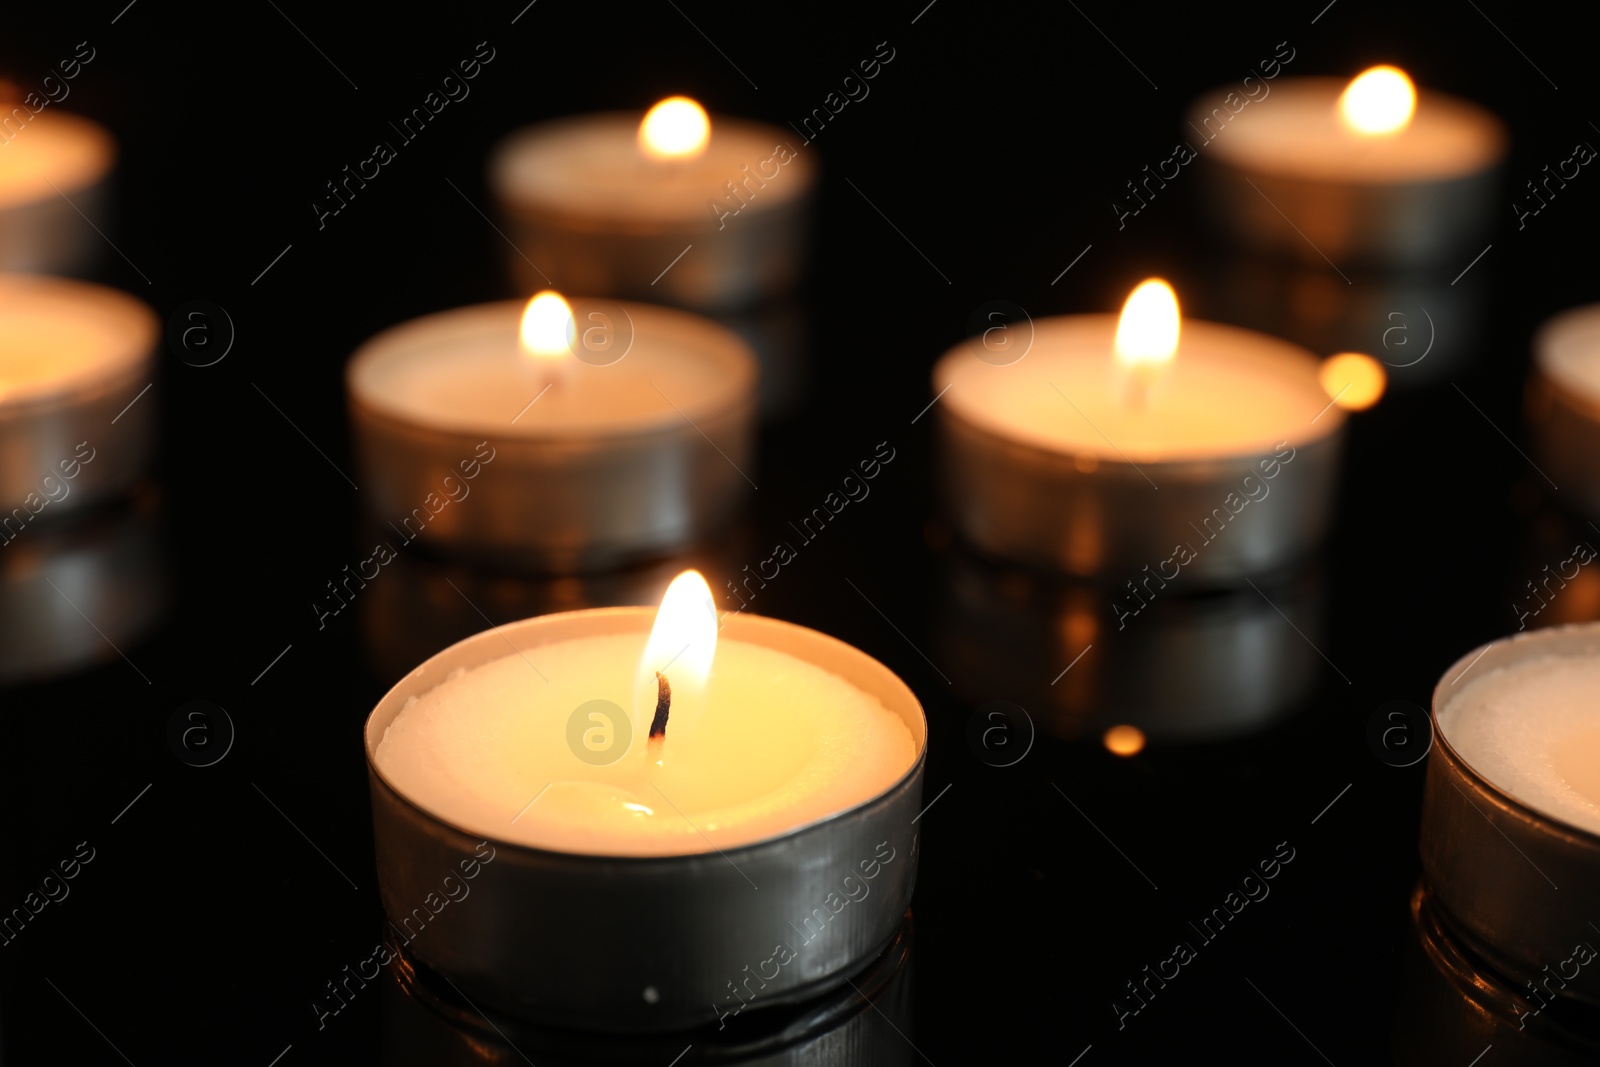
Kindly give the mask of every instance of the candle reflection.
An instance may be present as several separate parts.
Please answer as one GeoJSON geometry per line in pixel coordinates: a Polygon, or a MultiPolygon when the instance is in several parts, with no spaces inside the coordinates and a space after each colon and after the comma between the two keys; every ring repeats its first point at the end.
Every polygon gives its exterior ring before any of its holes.
{"type": "Polygon", "coordinates": [[[975,705],[997,698],[1015,700],[1042,717],[1042,728],[1064,740],[1101,735],[1106,748],[1119,755],[1135,755],[1146,743],[1199,743],[1254,732],[1297,710],[1312,693],[1323,664],[1307,640],[1321,643],[1324,590],[1319,572],[1308,570],[1256,583],[1261,588],[1162,598],[1119,628],[1111,592],[1092,585],[981,560],[958,548],[945,553],[937,634],[938,657],[964,700],[975,705]]]}
{"type": "Polygon", "coordinates": [[[145,489],[126,502],[91,513],[33,526],[0,548],[0,685],[45,679],[116,659],[150,634],[165,613],[168,597],[166,567],[159,546],[158,503],[154,492],[145,489]]]}
{"type": "Polygon", "coordinates": [[[579,1067],[585,1065],[715,1064],[773,1067],[827,1064],[831,1067],[900,1067],[919,1060],[912,1044],[913,922],[909,911],[894,941],[866,970],[838,989],[796,1004],[777,1006],[730,1019],[723,1028],[712,1026],[666,1035],[591,1034],[533,1026],[499,1014],[482,1012],[482,1005],[467,1001],[454,986],[403,952],[384,976],[383,1063],[391,1067],[463,1067],[536,1063],[543,1067],[579,1067]]]}

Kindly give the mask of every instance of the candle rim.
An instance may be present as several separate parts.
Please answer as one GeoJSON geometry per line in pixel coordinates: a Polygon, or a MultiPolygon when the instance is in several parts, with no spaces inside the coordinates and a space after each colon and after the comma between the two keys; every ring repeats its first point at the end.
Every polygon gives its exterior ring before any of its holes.
{"type": "Polygon", "coordinates": [[[614,137],[636,156],[638,127],[648,108],[581,113],[544,120],[507,132],[491,148],[486,162],[487,183],[498,199],[519,215],[590,223],[624,221],[643,226],[671,226],[674,233],[689,223],[692,230],[702,229],[701,220],[716,221],[706,208],[706,199],[727,196],[722,181],[738,183],[746,177],[740,167],[747,163],[754,174],[759,164],[771,157],[777,145],[786,145],[793,154],[776,175],[766,177],[766,184],[746,200],[740,213],[760,214],[804,199],[814,183],[816,163],[804,144],[795,148],[788,129],[753,119],[708,112],[715,134],[703,155],[686,162],[694,166],[715,157],[711,154],[749,143],[750,150],[729,153],[737,158],[728,173],[721,175],[716,185],[669,209],[653,204],[644,210],[611,201],[597,211],[592,205],[550,196],[545,186],[533,186],[518,177],[519,163],[585,131],[604,130],[601,136],[614,137]]]}
{"type": "MultiPolygon", "coordinates": [[[[1483,132],[1485,139],[1480,153],[1464,161],[1432,160],[1433,166],[1399,177],[1375,171],[1346,170],[1324,173],[1297,156],[1275,156],[1267,162],[1232,151],[1226,128],[1211,140],[1192,145],[1201,158],[1214,154],[1215,160],[1233,167],[1289,178],[1342,182],[1354,185],[1410,185],[1469,178],[1497,165],[1507,157],[1511,137],[1505,120],[1485,106],[1455,94],[1424,87],[1413,80],[1417,103],[1408,127],[1394,134],[1368,138],[1374,142],[1401,140],[1425,122],[1432,122],[1445,114],[1452,114],[1483,132]]],[[[1272,109],[1272,94],[1325,96],[1331,129],[1338,128],[1337,102],[1351,78],[1325,75],[1292,75],[1272,83],[1269,95],[1244,107],[1235,117],[1247,119],[1253,108],[1272,109]]],[[[1218,86],[1197,96],[1185,111],[1183,131],[1193,133],[1195,124],[1217,107],[1232,112],[1221,103],[1229,93],[1242,96],[1238,84],[1218,86]]],[[[1352,144],[1361,135],[1346,132],[1352,144]]]]}
{"type": "Polygon", "coordinates": [[[1484,790],[1495,801],[1543,829],[1561,833],[1588,847],[1600,850],[1600,832],[1576,824],[1559,814],[1534,806],[1494,781],[1476,767],[1451,741],[1439,718],[1440,712],[1464,692],[1451,683],[1472,669],[1482,668],[1486,671],[1517,665],[1527,659],[1544,657],[1578,659],[1577,649],[1584,645],[1591,656],[1600,650],[1600,620],[1567,624],[1512,634],[1489,641],[1467,652],[1450,665],[1434,688],[1429,713],[1433,746],[1443,751],[1443,757],[1484,790]]]}
{"type": "MultiPolygon", "coordinates": [[[[888,713],[905,723],[916,751],[908,768],[882,791],[853,805],[757,839],[725,847],[685,852],[620,853],[564,851],[495,837],[487,838],[495,845],[538,857],[568,861],[646,864],[681,861],[720,851],[728,856],[778,846],[797,834],[813,831],[888,802],[922,779],[930,736],[926,712],[913,689],[879,659],[832,635],[784,620],[742,612],[725,616],[718,640],[749,643],[784,653],[836,674],[879,701],[888,713]],[[839,672],[836,660],[825,664],[791,647],[747,638],[743,631],[790,636],[849,661],[892,691],[893,701],[862,684],[859,676],[839,672]]],[[[368,714],[363,726],[363,746],[369,777],[415,813],[477,842],[485,837],[428,808],[404,792],[378,765],[377,750],[409,699],[442,685],[456,669],[471,670],[506,658],[506,644],[516,652],[539,646],[514,644],[511,631],[578,625],[584,632],[560,632],[557,641],[637,632],[647,638],[658,606],[640,605],[581,609],[525,618],[475,633],[431,655],[392,686],[368,714]],[[491,654],[461,662],[477,649],[480,644],[491,654]],[[425,672],[432,674],[431,683],[421,688],[425,672]]]]}
{"type": "MultiPolygon", "coordinates": [[[[517,327],[527,300],[515,299],[453,308],[426,314],[389,326],[362,343],[349,357],[344,374],[345,390],[352,408],[409,432],[437,438],[478,440],[487,432],[494,441],[561,444],[641,441],[652,437],[678,435],[684,428],[684,416],[697,423],[730,415],[754,404],[759,372],[755,356],[737,334],[718,323],[692,313],[649,304],[606,300],[608,304],[624,308],[633,320],[635,344],[646,335],[687,342],[709,339],[710,343],[688,345],[723,365],[716,392],[710,400],[691,401],[637,426],[599,430],[581,426],[547,426],[533,420],[492,426],[467,420],[418,418],[410,407],[381,395],[381,388],[372,380],[386,361],[405,358],[414,349],[456,332],[464,341],[499,335],[505,318],[507,351],[521,359],[517,327]]],[[[567,298],[577,309],[586,298],[567,298]]]]}
{"type": "MultiPolygon", "coordinates": [[[[30,313],[40,300],[51,302],[50,311],[70,310],[75,318],[89,314],[103,321],[118,339],[104,349],[109,354],[78,372],[40,385],[23,386],[14,393],[0,392],[0,413],[9,416],[22,412],[69,405],[141,376],[154,357],[160,326],[156,311],[134,295],[108,286],[66,278],[22,272],[0,272],[0,306],[11,299],[20,299],[30,304],[30,313]]],[[[0,386],[5,380],[0,372],[0,386]]]]}
{"type": "MultiPolygon", "coordinates": [[[[76,192],[91,188],[105,180],[116,165],[119,152],[117,142],[109,129],[101,123],[82,115],[52,107],[31,117],[28,122],[11,140],[25,144],[29,128],[39,127],[57,131],[75,130],[84,138],[82,145],[87,154],[78,171],[70,176],[59,172],[48,176],[64,192],[76,192]]],[[[24,186],[0,184],[0,211],[19,210],[58,199],[60,194],[47,183],[41,184],[35,181],[24,186]]],[[[2,147],[11,147],[11,141],[2,147]]]]}
{"type": "MultiPolygon", "coordinates": [[[[1281,353],[1263,357],[1244,356],[1240,360],[1285,362],[1302,368],[1309,390],[1326,399],[1317,374],[1322,362],[1307,349],[1267,333],[1233,325],[1186,317],[1181,320],[1179,346],[1174,362],[1183,361],[1185,346],[1233,339],[1256,347],[1267,341],[1281,353]]],[[[958,402],[940,404],[942,418],[957,420],[965,428],[1032,455],[1057,459],[1093,453],[1101,464],[1126,464],[1130,461],[1114,450],[1053,448],[1021,436],[1007,434],[962,412],[958,402]]],[[[1034,346],[1016,363],[1023,363],[1048,342],[1049,335],[1085,332],[1105,334],[1104,358],[1108,367],[1112,364],[1112,345],[1119,316],[1116,312],[1050,316],[1033,320],[1034,346]]],[[[935,395],[958,383],[963,374],[983,373],[982,368],[962,369],[964,359],[977,362],[985,369],[1003,372],[1008,366],[988,364],[972,355],[973,338],[967,338],[945,352],[933,366],[931,385],[935,395]]],[[[1158,466],[1169,470],[1186,466],[1206,466],[1256,456],[1272,442],[1263,445],[1169,458],[1136,458],[1140,466],[1158,466]]],[[[1290,437],[1279,437],[1298,447],[1319,443],[1338,434],[1349,414],[1336,404],[1331,404],[1317,420],[1290,437]]]]}

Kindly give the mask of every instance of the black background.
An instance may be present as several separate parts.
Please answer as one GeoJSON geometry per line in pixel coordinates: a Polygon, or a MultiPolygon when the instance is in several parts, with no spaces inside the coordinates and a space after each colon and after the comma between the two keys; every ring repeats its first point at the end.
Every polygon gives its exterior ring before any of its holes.
{"type": "MultiPolygon", "coordinates": [[[[809,112],[884,40],[896,57],[813,144],[823,163],[816,259],[808,283],[810,391],[793,416],[764,429],[747,543],[765,546],[885,439],[899,454],[873,486],[751,608],[825,630],[884,660],[919,692],[932,728],[927,797],[954,783],[922,820],[914,1043],[930,1062],[1012,1061],[1165,1062],[1201,1056],[1270,1063],[1376,1063],[1387,1056],[1415,857],[1421,768],[1391,769],[1368,747],[1368,716],[1393,697],[1423,704],[1444,667],[1475,645],[1514,629],[1513,591],[1571,547],[1558,497],[1495,427],[1523,445],[1522,392],[1530,331],[1551,312],[1591,300],[1596,201],[1585,173],[1519,233],[1506,194],[1492,248],[1472,270],[1487,305],[1474,359],[1353,419],[1335,530],[1317,570],[1328,593],[1316,699],[1253,736],[1205,745],[1154,746],[1131,761],[1044,734],[1024,761],[1003,770],[982,764],[965,740],[974,699],[957,699],[938,652],[952,553],[932,495],[928,370],[986,300],[1009,299],[1033,314],[1112,310],[1138,279],[1157,272],[1198,293],[1225,253],[1197,231],[1183,180],[1119,232],[1110,203],[1128,178],[1169,155],[1184,105],[1201,91],[1240,79],[1286,40],[1297,52],[1286,73],[1348,74],[1381,60],[1495,109],[1513,129],[1508,187],[1594,141],[1592,44],[1554,8],[1488,4],[1073,5],[585,3],[471,5],[180,4],[141,0],[8,11],[0,68],[26,92],[85,39],[97,50],[61,106],[108,124],[123,149],[102,280],[148,300],[164,318],[190,299],[221,304],[238,328],[233,351],[208,369],[162,356],[159,490],[172,600],[163,625],[104,664],[46,684],[0,689],[3,906],[8,911],[83,839],[98,850],[65,902],[47,909],[0,953],[0,1043],[14,1062],[177,1062],[298,1063],[375,1060],[383,1012],[375,995],[317,1028],[309,1004],[326,980],[367,954],[380,929],[360,724],[386,685],[355,610],[318,629],[309,603],[369,543],[359,537],[340,374],[349,351],[380,328],[434,310],[510,296],[503,240],[461,194],[489,211],[482,160],[496,138],[526,121],[691,93],[715,111],[785,123],[809,112]],[[1272,889],[1120,1033],[1109,1002],[1283,840],[1297,852],[1272,889]],[[319,231],[311,201],[483,40],[496,59],[349,207],[319,231]],[[167,717],[191,698],[220,703],[238,728],[233,750],[215,767],[185,767],[167,746],[167,717]]],[[[1025,700],[1069,655],[984,698],[1025,700]]]]}

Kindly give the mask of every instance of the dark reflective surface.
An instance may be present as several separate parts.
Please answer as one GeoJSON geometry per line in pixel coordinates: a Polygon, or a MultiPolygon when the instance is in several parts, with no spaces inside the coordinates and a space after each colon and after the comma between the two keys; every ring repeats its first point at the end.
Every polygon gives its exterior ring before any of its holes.
{"type": "MultiPolygon", "coordinates": [[[[1513,599],[1546,563],[1565,560],[1582,527],[1538,534],[1564,498],[1528,461],[1522,401],[1531,329],[1555,311],[1595,299],[1589,262],[1600,197],[1580,176],[1521,228],[1506,210],[1489,251],[1418,280],[1416,303],[1434,314],[1480,283],[1459,326],[1374,410],[1352,418],[1332,537],[1308,578],[1262,588],[1283,615],[1233,592],[1173,623],[1143,614],[1114,642],[1115,615],[1067,588],[991,575],[949,543],[933,503],[928,372],[983,306],[1004,298],[1035,316],[1114,309],[1143,276],[1164,272],[1197,314],[1224,317],[1209,289],[1232,269],[1194,223],[1185,175],[1120,228],[1111,200],[1170,151],[1185,103],[1288,43],[1298,53],[1285,72],[1347,72],[1395,59],[1427,84],[1487,103],[1511,123],[1513,189],[1595,135],[1570,101],[1594,97],[1591,42],[1562,10],[1496,19],[1537,71],[1470,5],[1230,11],[1174,6],[933,6],[563,5],[413,10],[147,4],[15,10],[0,41],[0,72],[30,91],[82,39],[97,50],[61,104],[109,124],[123,147],[101,281],[141,294],[165,317],[194,300],[226,308],[237,336],[214,365],[165,360],[159,474],[170,602],[158,628],[124,634],[84,608],[115,649],[50,680],[0,684],[0,919],[0,1049],[15,1063],[365,1063],[379,1059],[390,1020],[383,993],[369,984],[320,1025],[312,1003],[381,937],[360,724],[395,675],[458,635],[532,611],[648,597],[669,568],[543,590],[407,555],[320,626],[326,583],[366,555],[342,389],[343,360],[377,330],[427,312],[511,296],[481,174],[485,151],[503,132],[537,119],[693,93],[715,110],[799,125],[820,108],[817,257],[804,292],[807,391],[763,432],[746,533],[697,554],[722,603],[820,628],[878,657],[910,683],[928,710],[931,738],[917,894],[917,989],[901,1061],[948,1063],[1383,1062],[1392,1048],[1416,863],[1421,767],[1391,767],[1368,743],[1371,718],[1392,699],[1424,704],[1441,671],[1468,648],[1516,628],[1513,599]],[[226,711],[234,733],[225,757],[202,767],[168,742],[172,713],[198,699],[226,711]],[[974,713],[992,700],[1022,707],[1038,729],[1032,748],[1005,767],[968,735],[974,713]],[[483,40],[496,57],[411,141],[391,131],[483,40]],[[795,528],[881,448],[888,460],[869,488],[807,536],[795,528]],[[332,214],[329,188],[383,139],[397,154],[332,214]],[[1099,741],[1104,723],[1143,713],[1152,732],[1139,756],[1115,757],[1099,741]],[[895,57],[844,107],[844,79],[883,42],[895,57]],[[1226,711],[1229,728],[1167,740],[1156,713],[1191,726],[1226,711]],[[1215,666],[1201,648],[1258,649],[1248,674],[1215,666]],[[796,557],[733,597],[727,584],[764,570],[782,542],[796,557]]],[[[1347,336],[1306,315],[1283,334],[1380,351],[1386,294],[1347,336]]],[[[1243,275],[1236,307],[1294,312],[1289,270],[1243,275]]],[[[42,638],[44,615],[5,620],[5,650],[42,638]]],[[[1576,583],[1545,611],[1587,613],[1576,583]]],[[[0,550],[4,582],[27,550],[23,539],[0,550]]],[[[102,589],[149,572],[117,563],[102,589]]],[[[1519,1047],[1508,1033],[1479,1067],[1519,1047]]]]}

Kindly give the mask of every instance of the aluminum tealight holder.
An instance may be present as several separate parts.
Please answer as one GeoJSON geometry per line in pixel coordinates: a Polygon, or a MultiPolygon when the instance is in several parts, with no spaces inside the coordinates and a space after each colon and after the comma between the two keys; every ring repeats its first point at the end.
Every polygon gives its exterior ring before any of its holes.
{"type": "MultiPolygon", "coordinates": [[[[966,341],[947,352],[934,368],[941,496],[957,533],[985,555],[1075,576],[1109,580],[1119,585],[1152,582],[1151,594],[1177,575],[1157,575],[1179,544],[1190,544],[1194,557],[1177,569],[1188,586],[1222,585],[1292,566],[1310,556],[1330,520],[1344,435],[1345,411],[1332,403],[1309,425],[1295,427],[1290,449],[1273,459],[1271,448],[1194,458],[1132,460],[1047,446],[1009,433],[1003,421],[968,418],[945,392],[958,384],[969,362],[986,362],[976,341],[966,341]],[[1257,484],[1268,485],[1267,496],[1232,515],[1222,506],[1257,484]]],[[[1321,396],[1316,359],[1300,348],[1250,331],[1185,319],[1184,333],[1223,347],[1231,338],[1256,349],[1262,372],[1281,375],[1305,393],[1321,396]]],[[[1113,316],[1067,316],[1036,321],[1032,352],[1019,358],[1019,367],[1045,350],[1084,334],[1103,335],[1105,359],[1110,360],[1113,316]]],[[[1063,419],[1076,417],[1063,398],[1063,419]]],[[[1009,372],[1010,365],[995,364],[989,369],[1009,372]]]]}
{"type": "MultiPolygon", "coordinates": [[[[1361,167],[1309,166],[1287,142],[1281,151],[1256,154],[1241,151],[1239,125],[1261,121],[1271,124],[1299,111],[1308,117],[1333,114],[1345,82],[1335,78],[1297,77],[1277,82],[1264,99],[1239,109],[1235,89],[1219,90],[1196,100],[1181,131],[1188,152],[1183,164],[1193,160],[1204,217],[1222,235],[1256,252],[1320,267],[1329,264],[1389,269],[1466,263],[1488,243],[1493,217],[1504,209],[1499,198],[1500,168],[1509,143],[1504,124],[1483,108],[1440,92],[1419,91],[1415,124],[1446,128],[1454,135],[1412,155],[1431,157],[1432,166],[1366,173],[1361,167]]],[[[1348,161],[1382,154],[1382,136],[1365,143],[1353,138],[1342,153],[1348,161]]]]}
{"type": "Polygon", "coordinates": [[[107,287],[35,275],[0,275],[0,344],[11,342],[24,330],[42,358],[63,366],[73,360],[51,350],[57,345],[82,344],[92,352],[80,365],[68,367],[52,378],[0,383],[0,537],[6,541],[37,523],[45,523],[129,490],[144,476],[153,452],[157,400],[145,394],[154,381],[154,364],[159,325],[154,310],[139,300],[107,287]],[[65,327],[75,333],[70,341],[57,332],[65,327]]]}
{"type": "MultiPolygon", "coordinates": [[[[1572,953],[1575,941],[1600,942],[1591,925],[1600,896],[1600,836],[1525,805],[1475,771],[1453,747],[1439,726],[1438,713],[1459,688],[1454,682],[1548,655],[1600,657],[1600,623],[1587,623],[1521,634],[1494,642],[1465,655],[1443,674],[1433,694],[1433,744],[1428,756],[1421,829],[1422,880],[1442,926],[1468,950],[1521,991],[1525,983],[1543,983],[1572,953]]],[[[1549,994],[1600,1013],[1600,974],[1583,967],[1576,981],[1561,975],[1549,994]]]]}
{"type": "Polygon", "coordinates": [[[29,116],[30,107],[4,99],[4,88],[0,88],[0,111],[6,115],[2,144],[8,166],[0,166],[0,270],[53,274],[80,274],[95,264],[103,255],[105,241],[98,228],[110,228],[110,175],[118,150],[108,130],[91,120],[52,108],[29,116]],[[17,116],[28,116],[18,127],[17,116]]]}
{"type": "MultiPolygon", "coordinates": [[[[393,364],[418,357],[448,361],[453,351],[514,344],[521,303],[507,302],[440,313],[393,328],[368,342],[351,358],[346,377],[361,497],[376,525],[393,531],[393,548],[413,541],[470,560],[544,573],[567,574],[615,567],[681,552],[727,526],[750,488],[747,472],[754,469],[757,369],[747,346],[731,332],[696,315],[647,305],[605,301],[606,313],[630,324],[632,347],[659,346],[690,353],[713,384],[701,405],[688,408],[663,394],[664,419],[637,428],[580,433],[542,427],[534,417],[453,425],[433,424],[387,402],[376,384],[393,364]],[[453,486],[460,502],[442,502],[453,486]]],[[[578,300],[579,322],[589,305],[578,300]]]]}
{"type": "Polygon", "coordinates": [[[1541,470],[1588,515],[1600,517],[1600,305],[1591,305],[1560,313],[1542,326],[1534,338],[1534,360],[1527,393],[1527,408],[1536,456],[1541,470]]]}
{"type": "Polygon", "coordinates": [[[690,187],[665,190],[673,163],[660,164],[640,158],[636,145],[640,114],[621,112],[569,117],[515,131],[495,148],[489,164],[489,183],[515,248],[507,255],[512,276],[525,292],[552,285],[563,290],[669,303],[705,311],[731,311],[791,292],[799,282],[809,243],[808,219],[815,176],[814,151],[787,129],[721,116],[711,118],[711,141],[704,157],[691,163],[700,179],[690,187]]]}
{"type": "Polygon", "coordinates": [[[380,893],[386,913],[398,928],[438,887],[440,878],[483,858],[468,898],[431,916],[425,931],[405,948],[428,967],[446,976],[470,1001],[517,1017],[571,1027],[637,1032],[685,1029],[716,1022],[730,1011],[798,1001],[835,989],[881,954],[898,933],[914,886],[927,737],[926,717],[911,690],[881,663],[832,637],[776,620],[746,615],[726,618],[723,638],[776,648],[836,674],[877,699],[907,726],[918,754],[909,770],[888,790],[855,807],[757,843],[691,855],[640,857],[569,854],[485,839],[439,818],[402,795],[378,770],[375,751],[406,701],[435,687],[451,675],[551,641],[623,633],[647,635],[654,618],[654,608],[608,608],[538,617],[480,633],[433,656],[396,685],[378,704],[364,727],[380,893]],[[773,975],[750,981],[777,942],[796,939],[795,927],[885,841],[897,857],[881,866],[868,894],[832,916],[825,928],[773,975]]]}

